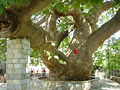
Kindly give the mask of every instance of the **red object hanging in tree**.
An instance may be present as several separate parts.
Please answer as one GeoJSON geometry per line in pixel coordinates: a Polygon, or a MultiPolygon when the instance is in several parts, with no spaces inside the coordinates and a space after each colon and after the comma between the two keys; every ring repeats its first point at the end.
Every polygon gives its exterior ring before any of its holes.
{"type": "Polygon", "coordinates": [[[77,54],[77,50],[75,48],[74,50],[74,54],[76,55],[77,54]]]}

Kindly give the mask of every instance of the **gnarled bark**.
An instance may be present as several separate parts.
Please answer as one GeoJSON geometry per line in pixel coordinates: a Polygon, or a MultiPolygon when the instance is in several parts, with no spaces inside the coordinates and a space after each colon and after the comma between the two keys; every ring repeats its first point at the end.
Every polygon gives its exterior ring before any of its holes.
{"type": "Polygon", "coordinates": [[[17,17],[14,13],[7,11],[1,15],[0,18],[0,37],[5,38],[11,37],[14,32],[15,34],[16,29],[18,28],[19,24],[18,15],[17,17]]]}

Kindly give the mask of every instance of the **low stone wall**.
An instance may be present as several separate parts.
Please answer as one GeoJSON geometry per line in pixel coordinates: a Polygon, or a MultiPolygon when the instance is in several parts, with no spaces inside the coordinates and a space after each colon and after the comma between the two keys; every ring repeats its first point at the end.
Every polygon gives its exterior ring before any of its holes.
{"type": "Polygon", "coordinates": [[[99,79],[97,78],[95,79],[94,79],[86,81],[49,81],[39,80],[35,80],[31,83],[30,88],[29,90],[97,90],[95,89],[101,87],[99,86],[101,85],[97,84],[97,87],[95,83],[99,82],[99,79]]]}
{"type": "Polygon", "coordinates": [[[112,75],[111,80],[115,81],[120,84],[120,77],[113,76],[112,75]]]}

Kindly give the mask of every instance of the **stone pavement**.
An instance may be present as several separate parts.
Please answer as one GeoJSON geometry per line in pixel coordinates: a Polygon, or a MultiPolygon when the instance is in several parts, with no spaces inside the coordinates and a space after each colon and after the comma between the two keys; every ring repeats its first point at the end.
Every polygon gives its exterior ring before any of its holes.
{"type": "Polygon", "coordinates": [[[94,88],[90,89],[93,90],[120,90],[120,84],[116,83],[115,81],[109,80],[105,79],[107,80],[104,79],[100,80],[100,82],[95,84],[94,83],[94,88]],[[100,87],[97,87],[99,83],[100,87]]]}
{"type": "Polygon", "coordinates": [[[0,90],[6,90],[6,84],[0,83],[0,90]]]}
{"type": "Polygon", "coordinates": [[[116,83],[115,81],[107,80],[101,80],[101,87],[102,85],[101,90],[120,90],[120,84],[116,83]]]}
{"type": "MultiPolygon", "coordinates": [[[[100,80],[100,82],[95,84],[94,83],[94,88],[90,89],[93,90],[120,90],[120,84],[117,83],[113,81],[109,80],[100,80]],[[99,83],[100,85],[100,87],[96,87],[98,86],[99,83]]],[[[4,84],[0,83],[0,90],[6,90],[6,84],[4,84]]],[[[32,90],[34,90],[33,88],[32,90]]],[[[39,88],[38,90],[40,90],[39,88]]],[[[35,88],[35,90],[36,90],[36,89],[35,88]]]]}

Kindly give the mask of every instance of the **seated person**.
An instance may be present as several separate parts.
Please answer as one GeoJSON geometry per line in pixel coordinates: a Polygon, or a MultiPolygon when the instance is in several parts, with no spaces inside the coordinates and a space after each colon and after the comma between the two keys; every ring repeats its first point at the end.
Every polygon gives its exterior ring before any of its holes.
{"type": "Polygon", "coordinates": [[[42,78],[47,78],[47,74],[45,68],[42,70],[42,78]]]}

